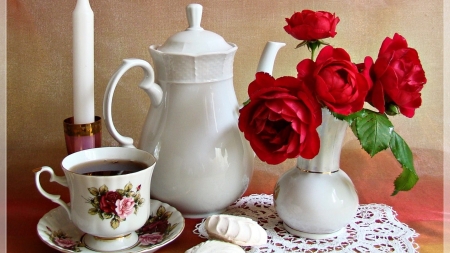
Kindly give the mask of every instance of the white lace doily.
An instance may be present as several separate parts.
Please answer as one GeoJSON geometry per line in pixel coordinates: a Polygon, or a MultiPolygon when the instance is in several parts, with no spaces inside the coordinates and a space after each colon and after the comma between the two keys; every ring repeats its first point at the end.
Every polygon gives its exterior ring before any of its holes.
{"type": "MultiPolygon", "coordinates": [[[[298,237],[290,234],[284,229],[281,219],[279,218],[273,205],[273,195],[257,194],[240,198],[223,213],[248,217],[258,222],[267,231],[268,237],[268,244],[257,247],[245,247],[246,252],[337,252],[418,252],[419,245],[414,242],[414,238],[418,236],[416,232],[405,224],[400,222],[396,217],[396,212],[389,206],[382,204],[372,204],[360,205],[358,209],[357,215],[351,223],[347,225],[347,231],[334,238],[328,239],[315,240],[298,237]]],[[[205,218],[201,223],[197,224],[193,232],[203,238],[208,238],[204,225],[205,218]]]]}

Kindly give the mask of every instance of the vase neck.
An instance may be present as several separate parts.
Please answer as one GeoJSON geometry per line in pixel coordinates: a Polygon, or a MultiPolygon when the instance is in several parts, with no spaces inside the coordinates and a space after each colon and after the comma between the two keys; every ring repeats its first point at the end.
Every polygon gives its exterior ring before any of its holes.
{"type": "MultiPolygon", "coordinates": [[[[318,170],[314,170],[304,169],[298,166],[300,166],[297,162],[297,169],[301,171],[306,173],[317,174],[331,174],[339,172],[339,165],[338,168],[336,170],[324,171],[318,170]]],[[[303,167],[305,167],[304,165],[303,167]]]]}
{"type": "Polygon", "coordinates": [[[330,173],[337,172],[339,169],[340,157],[342,144],[348,124],[344,121],[336,119],[329,111],[328,109],[322,109],[322,124],[317,129],[320,139],[320,149],[318,155],[312,159],[297,158],[297,166],[300,170],[313,173],[330,173]]]}

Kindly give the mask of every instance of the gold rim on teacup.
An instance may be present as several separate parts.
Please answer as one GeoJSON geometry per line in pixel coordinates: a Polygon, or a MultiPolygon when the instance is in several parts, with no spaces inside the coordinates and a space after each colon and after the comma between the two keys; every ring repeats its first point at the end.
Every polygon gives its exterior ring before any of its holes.
{"type": "Polygon", "coordinates": [[[107,237],[93,236],[94,239],[98,241],[106,241],[123,240],[125,238],[130,237],[131,233],[121,236],[113,237],[107,237]]]}

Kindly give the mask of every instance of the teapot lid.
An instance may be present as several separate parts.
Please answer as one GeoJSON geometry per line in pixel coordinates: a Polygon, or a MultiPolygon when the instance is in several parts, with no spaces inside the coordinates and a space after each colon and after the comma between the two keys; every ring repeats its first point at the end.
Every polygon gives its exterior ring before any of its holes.
{"type": "Polygon", "coordinates": [[[166,42],[161,46],[157,48],[157,50],[165,53],[186,54],[197,55],[201,54],[227,51],[234,47],[226,42],[223,37],[213,32],[205,30],[200,26],[203,7],[199,4],[189,4],[186,8],[186,12],[189,26],[186,30],[177,33],[168,38],[166,42]]]}

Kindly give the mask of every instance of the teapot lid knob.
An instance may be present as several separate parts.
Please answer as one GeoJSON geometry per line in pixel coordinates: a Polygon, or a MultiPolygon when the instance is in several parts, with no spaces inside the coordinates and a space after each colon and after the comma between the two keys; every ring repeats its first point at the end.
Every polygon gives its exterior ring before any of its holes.
{"type": "Polygon", "coordinates": [[[189,26],[188,28],[169,37],[163,45],[155,47],[157,51],[171,54],[184,55],[198,55],[214,53],[227,52],[234,48],[237,49],[236,45],[226,42],[223,37],[213,32],[203,29],[200,25],[202,18],[203,7],[199,4],[187,4],[186,10],[186,14],[189,26]]]}
{"type": "Polygon", "coordinates": [[[190,26],[186,29],[189,30],[203,30],[203,29],[200,25],[202,17],[202,13],[203,9],[202,5],[198,4],[189,4],[186,8],[186,12],[189,25],[190,26]]]}

